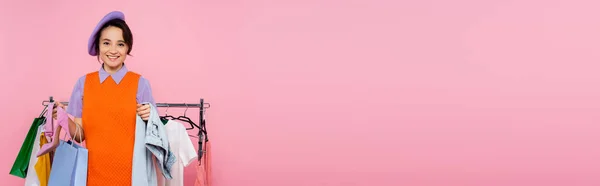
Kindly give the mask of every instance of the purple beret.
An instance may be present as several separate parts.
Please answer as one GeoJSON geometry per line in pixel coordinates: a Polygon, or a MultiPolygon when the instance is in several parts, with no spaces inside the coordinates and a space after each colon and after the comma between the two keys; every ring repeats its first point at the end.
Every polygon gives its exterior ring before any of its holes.
{"type": "Polygon", "coordinates": [[[103,17],[96,26],[93,31],[88,41],[88,52],[91,56],[95,56],[97,55],[94,44],[95,40],[95,37],[98,32],[100,32],[100,28],[106,23],[111,20],[116,19],[126,20],[125,19],[124,15],[122,12],[118,11],[112,11],[103,17]]]}

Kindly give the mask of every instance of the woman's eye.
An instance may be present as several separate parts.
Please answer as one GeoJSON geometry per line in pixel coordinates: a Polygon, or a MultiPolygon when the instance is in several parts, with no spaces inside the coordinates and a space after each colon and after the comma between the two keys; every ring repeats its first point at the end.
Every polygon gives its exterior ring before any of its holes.
{"type": "Polygon", "coordinates": [[[103,45],[109,45],[109,43],[107,42],[103,42],[103,45]]]}
{"type": "Polygon", "coordinates": [[[121,44],[118,45],[121,47],[125,46],[125,45],[121,43],[121,44]]]}

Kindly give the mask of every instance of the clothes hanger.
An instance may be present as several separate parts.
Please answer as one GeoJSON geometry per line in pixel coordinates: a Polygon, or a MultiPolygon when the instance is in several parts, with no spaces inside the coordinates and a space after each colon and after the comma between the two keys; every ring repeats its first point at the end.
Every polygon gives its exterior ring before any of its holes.
{"type": "Polygon", "coordinates": [[[47,121],[47,117],[46,119],[45,115],[47,111],[47,107],[49,106],[46,105],[43,110],[40,114],[38,118],[38,119],[43,120],[39,122],[41,122],[42,130],[43,132],[46,128],[45,127],[47,121]]]}
{"type": "MultiPolygon", "coordinates": [[[[47,111],[49,104],[47,105],[44,104],[46,101],[42,101],[42,105],[44,106],[44,108],[40,114],[38,118],[40,118],[44,117],[47,111]]],[[[50,102],[53,102],[53,98],[51,95],[50,100],[50,102]]]]}
{"type": "Polygon", "coordinates": [[[186,103],[186,110],[184,111],[184,115],[182,116],[178,116],[180,117],[174,118],[177,120],[186,122],[190,124],[191,126],[191,128],[186,128],[186,130],[190,130],[195,128],[196,126],[199,129],[201,129],[198,125],[194,123],[191,119],[186,116],[186,113],[189,107],[189,105],[188,107],[186,103]]]}
{"type": "Polygon", "coordinates": [[[47,107],[49,106],[46,105],[40,114],[38,118],[42,118],[45,114],[47,110],[47,107]]]}
{"type": "Polygon", "coordinates": [[[176,118],[170,115],[168,115],[168,111],[169,107],[167,104],[167,109],[165,110],[165,114],[164,116],[160,116],[160,118],[163,123],[164,124],[168,123],[169,120],[172,120],[176,118]]]}

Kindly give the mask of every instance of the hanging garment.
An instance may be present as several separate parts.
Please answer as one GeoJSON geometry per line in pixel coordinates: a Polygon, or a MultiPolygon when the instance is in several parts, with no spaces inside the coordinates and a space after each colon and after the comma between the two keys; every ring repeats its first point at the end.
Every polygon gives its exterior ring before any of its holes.
{"type": "MultiPolygon", "coordinates": [[[[42,186],[47,186],[50,174],[51,168],[51,154],[53,153],[49,153],[41,156],[37,158],[37,163],[35,164],[35,168],[39,181],[39,185],[42,186]]],[[[47,139],[45,138],[44,131],[40,136],[40,143],[39,145],[40,147],[47,143],[48,143],[47,139]]]]}
{"type": "Polygon", "coordinates": [[[146,125],[146,134],[145,139],[146,147],[156,159],[155,164],[159,166],[161,171],[163,175],[166,179],[172,179],[171,173],[171,169],[176,160],[174,155],[170,148],[168,138],[166,132],[165,126],[160,119],[157,109],[150,103],[150,115],[148,121],[146,125]]]}
{"type": "Polygon", "coordinates": [[[35,169],[35,166],[38,160],[37,156],[36,158],[37,151],[41,150],[40,149],[40,137],[45,139],[45,137],[39,135],[43,135],[42,131],[44,126],[42,125],[38,127],[36,136],[32,149],[31,155],[29,161],[29,165],[27,171],[27,175],[25,179],[25,186],[39,186],[40,184],[40,179],[39,179],[35,169]]]}
{"type": "MultiPolygon", "coordinates": [[[[210,141],[205,141],[205,143],[202,150],[204,153],[202,157],[199,162],[199,164],[197,168],[197,178],[195,184],[195,186],[211,186],[212,184],[211,162],[211,146],[210,141]]],[[[206,136],[203,137],[206,139],[206,136]]]]}
{"type": "Polygon", "coordinates": [[[132,185],[132,168],[135,134],[137,102],[136,96],[140,75],[129,71],[118,84],[110,75],[101,83],[98,71],[87,74],[85,79],[84,90],[82,114],[82,125],[86,142],[86,146],[89,152],[88,161],[88,175],[87,186],[103,186],[107,185],[116,186],[128,186],[132,185]]]}
{"type": "MultiPolygon", "coordinates": [[[[49,119],[45,121],[47,125],[43,125],[45,126],[44,130],[46,137],[48,141],[51,141],[51,139],[54,134],[54,123],[53,119],[49,119]]],[[[52,118],[53,111],[55,103],[54,102],[50,102],[47,107],[46,118],[52,118]]]]}
{"type": "Polygon", "coordinates": [[[163,178],[172,179],[171,173],[171,169],[176,160],[174,155],[170,148],[167,135],[165,131],[165,127],[159,117],[158,112],[154,105],[147,102],[143,102],[139,104],[150,104],[150,115],[147,123],[142,120],[141,117],[136,115],[136,119],[135,140],[133,150],[132,181],[133,185],[139,185],[144,184],[146,180],[149,185],[157,185],[158,177],[163,178]],[[142,130],[146,133],[143,135],[139,135],[142,130]],[[158,176],[156,172],[160,172],[162,175],[158,176]],[[140,130],[139,126],[144,126],[144,128],[140,130]],[[143,162],[144,153],[146,157],[143,162]],[[143,174],[145,170],[146,175],[143,174]]]}
{"type": "MultiPolygon", "coordinates": [[[[158,176],[156,180],[157,182],[156,181],[156,186],[165,186],[165,177],[163,176],[158,176]]],[[[159,165],[155,164],[153,164],[154,166],[155,171],[158,175],[162,175],[163,174],[159,165]]],[[[152,156],[152,161],[157,161],[156,157],[152,156]]]]}
{"type": "MultiPolygon", "coordinates": [[[[46,121],[44,132],[47,133],[50,129],[52,134],[50,142],[42,146],[38,152],[36,153],[36,157],[42,156],[43,155],[54,151],[59,145],[59,136],[60,130],[59,132],[57,127],[61,127],[67,129],[69,126],[68,120],[68,116],[66,112],[63,108],[60,107],[56,108],[57,117],[56,122],[52,119],[46,121]],[[55,126],[47,127],[50,125],[54,125],[55,126]],[[58,131],[53,131],[56,130],[58,131]]],[[[52,113],[47,113],[49,114],[45,117],[48,118],[52,118],[52,113]]],[[[69,134],[69,130],[65,130],[67,134],[69,134]]],[[[49,138],[48,135],[49,134],[45,134],[47,139],[49,138]]],[[[47,107],[50,107],[54,104],[52,103],[47,107]]]]}
{"type": "Polygon", "coordinates": [[[35,118],[26,136],[18,154],[14,162],[9,174],[22,178],[26,178],[27,174],[27,170],[29,166],[30,158],[32,153],[33,147],[34,142],[37,136],[37,132],[39,127],[44,121],[45,117],[39,117],[35,118]]]}
{"type": "Polygon", "coordinates": [[[193,144],[186,130],[186,127],[181,123],[171,120],[169,120],[165,126],[170,148],[173,152],[176,158],[176,161],[171,169],[172,180],[164,180],[164,186],[184,186],[184,168],[190,164],[197,156],[197,154],[193,144]]]}
{"type": "Polygon", "coordinates": [[[136,124],[135,137],[133,157],[132,174],[132,185],[144,185],[153,186],[157,185],[157,178],[158,180],[157,173],[155,163],[155,158],[149,150],[147,149],[145,140],[146,136],[146,123],[140,116],[136,116],[136,124]]]}

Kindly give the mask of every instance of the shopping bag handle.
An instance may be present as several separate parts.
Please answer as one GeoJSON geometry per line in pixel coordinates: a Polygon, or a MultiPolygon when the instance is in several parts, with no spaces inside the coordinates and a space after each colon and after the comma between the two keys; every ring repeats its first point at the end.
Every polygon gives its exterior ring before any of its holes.
{"type": "MultiPolygon", "coordinates": [[[[80,124],[75,123],[76,129],[75,133],[72,139],[71,137],[71,140],[76,141],[73,139],[76,139],[77,135],[78,133],[79,135],[79,137],[80,141],[79,139],[80,143],[82,139],[82,130],[80,126],[78,125],[80,124]]],[[[74,142],[70,144],[72,145],[70,146],[74,146],[75,142],[74,142]]],[[[68,133],[65,133],[65,135],[64,139],[66,139],[66,134],[68,133]]]]}

